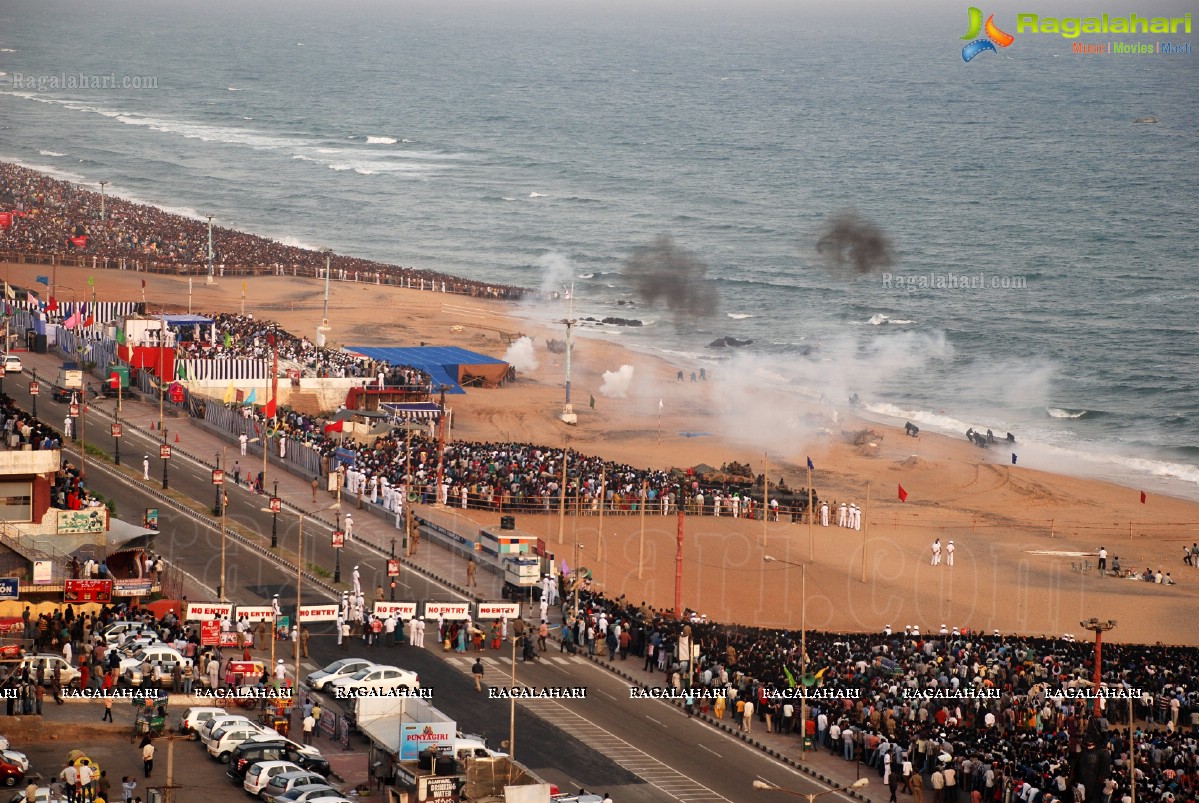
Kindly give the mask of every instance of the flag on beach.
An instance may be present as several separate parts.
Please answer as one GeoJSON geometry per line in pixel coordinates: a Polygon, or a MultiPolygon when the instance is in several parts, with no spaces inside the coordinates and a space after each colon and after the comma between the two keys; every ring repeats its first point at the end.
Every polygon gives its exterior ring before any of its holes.
{"type": "Polygon", "coordinates": [[[784,666],[784,674],[788,684],[788,688],[795,688],[797,684],[793,674],[787,666],[784,666]]]}
{"type": "Polygon", "coordinates": [[[123,345],[126,343],[126,335],[124,329],[119,326],[116,330],[116,343],[123,345]]]}
{"type": "Polygon", "coordinates": [[[807,457],[807,467],[810,471],[815,469],[814,464],[812,460],[809,455],[809,457],[807,457]]]}
{"type": "Polygon", "coordinates": [[[339,432],[343,432],[343,421],[337,421],[324,426],[324,433],[339,432]]]}
{"type": "Polygon", "coordinates": [[[83,235],[69,237],[67,242],[78,248],[82,248],[86,247],[87,241],[87,237],[83,235]]]}
{"type": "Polygon", "coordinates": [[[1016,465],[1017,463],[1017,457],[1016,453],[1012,453],[1011,456],[1011,461],[1012,465],[1016,465]]]}
{"type": "Polygon", "coordinates": [[[0,229],[7,229],[12,226],[13,218],[13,214],[10,212],[0,212],[0,229]]]}
{"type": "Polygon", "coordinates": [[[87,282],[89,286],[94,286],[95,282],[94,277],[94,275],[89,275],[88,280],[87,282]]]}
{"type": "Polygon", "coordinates": [[[590,400],[589,405],[591,409],[595,409],[596,407],[596,400],[593,394],[591,395],[590,396],[590,400]]]}
{"type": "Polygon", "coordinates": [[[50,284],[50,279],[46,276],[42,275],[36,277],[36,282],[41,283],[48,287],[50,284]]]}
{"type": "Polygon", "coordinates": [[[275,417],[277,412],[276,400],[273,397],[263,408],[263,414],[266,419],[270,419],[275,417]]]}
{"type": "Polygon", "coordinates": [[[81,321],[80,310],[76,310],[67,318],[62,322],[65,329],[72,329],[78,326],[81,321]]]}
{"type": "Polygon", "coordinates": [[[1140,502],[1141,504],[1145,504],[1147,500],[1147,496],[1145,492],[1141,490],[1140,495],[1140,502]]]}
{"type": "Polygon", "coordinates": [[[256,389],[252,389],[249,394],[244,400],[243,404],[248,406],[254,404],[256,400],[256,389]]]}
{"type": "Polygon", "coordinates": [[[58,303],[54,297],[50,296],[46,307],[46,311],[51,313],[58,311],[59,307],[58,303]]]}
{"type": "Polygon", "coordinates": [[[13,300],[16,298],[14,289],[6,282],[4,283],[5,293],[5,298],[13,300]]]}
{"type": "Polygon", "coordinates": [[[898,487],[898,497],[901,502],[906,502],[908,495],[905,489],[904,489],[901,484],[898,487]]]}
{"type": "Polygon", "coordinates": [[[664,403],[662,399],[660,397],[659,404],[659,412],[661,412],[662,411],[664,407],[664,403]]]}
{"type": "Polygon", "coordinates": [[[228,404],[233,402],[235,397],[236,392],[233,383],[231,382],[228,387],[223,397],[224,403],[228,404]]]}
{"type": "Polygon", "coordinates": [[[145,289],[146,287],[146,280],[144,279],[141,280],[141,285],[142,289],[145,289]]]}
{"type": "Polygon", "coordinates": [[[31,305],[37,305],[38,301],[36,297],[30,292],[27,292],[27,302],[31,305]]]}
{"type": "Polygon", "coordinates": [[[224,345],[227,349],[232,347],[232,338],[230,333],[227,330],[224,334],[224,345]]]}

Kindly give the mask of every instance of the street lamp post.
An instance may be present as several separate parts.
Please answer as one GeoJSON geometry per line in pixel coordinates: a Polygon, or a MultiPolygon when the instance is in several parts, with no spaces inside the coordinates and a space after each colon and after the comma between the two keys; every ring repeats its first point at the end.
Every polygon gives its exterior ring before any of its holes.
{"type": "Polygon", "coordinates": [[[281,507],[281,501],[278,495],[278,482],[274,480],[274,490],[270,502],[270,509],[272,513],[272,524],[271,549],[277,548],[278,544],[277,527],[277,520],[281,507]]]}
{"type": "Polygon", "coordinates": [[[1094,675],[1093,680],[1096,693],[1093,710],[1093,715],[1097,717],[1101,716],[1101,699],[1099,691],[1101,687],[1102,677],[1102,633],[1113,629],[1118,623],[1114,620],[1101,621],[1096,618],[1080,621],[1080,626],[1095,633],[1094,675]]]}
{"type": "Polygon", "coordinates": [[[101,190],[101,204],[100,217],[103,222],[106,219],[105,206],[105,188],[108,182],[107,180],[101,180],[99,183],[101,190]]]}
{"type": "Polygon", "coordinates": [[[338,509],[335,521],[335,528],[332,534],[332,545],[335,550],[335,569],[333,583],[337,584],[341,582],[340,555],[344,541],[344,532],[340,527],[340,509],[338,509]]]}
{"type": "Polygon", "coordinates": [[[573,580],[574,584],[573,604],[574,616],[577,618],[579,614],[579,607],[578,603],[579,591],[579,587],[581,584],[581,568],[580,564],[581,556],[581,552],[584,547],[583,543],[575,542],[575,558],[574,576],[573,580]]]}
{"type": "Polygon", "coordinates": [[[332,249],[326,247],[321,249],[326,258],[324,298],[322,317],[322,324],[318,327],[317,346],[324,346],[326,341],[327,333],[330,329],[328,308],[329,308],[330,281],[331,269],[331,257],[332,249]]]}
{"type": "Polygon", "coordinates": [[[120,441],[122,434],[122,426],[119,422],[115,422],[110,425],[111,434],[114,440],[114,462],[117,466],[121,464],[120,451],[120,441]]]}
{"type": "Polygon", "coordinates": [[[801,734],[800,753],[801,760],[803,760],[806,748],[807,725],[806,714],[806,576],[806,564],[777,559],[769,555],[763,555],[764,562],[777,562],[790,566],[798,566],[801,570],[801,622],[800,691],[800,730],[801,734]]]}
{"type": "Polygon", "coordinates": [[[869,784],[869,778],[860,778],[851,784],[814,793],[806,793],[788,789],[759,779],[753,781],[752,786],[755,790],[764,791],[773,791],[805,798],[811,803],[817,798],[829,794],[863,788],[869,784]]]}

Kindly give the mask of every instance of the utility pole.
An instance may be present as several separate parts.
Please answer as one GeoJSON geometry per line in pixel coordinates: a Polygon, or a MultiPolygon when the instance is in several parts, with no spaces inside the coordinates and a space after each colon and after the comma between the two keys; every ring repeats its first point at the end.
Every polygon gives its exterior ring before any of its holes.
{"type": "Polygon", "coordinates": [[[1101,621],[1095,618],[1079,622],[1081,627],[1095,633],[1094,671],[1093,680],[1096,695],[1093,708],[1093,716],[1097,717],[1101,716],[1101,702],[1100,693],[1102,678],[1102,633],[1113,629],[1118,623],[1114,620],[1101,621]]]}

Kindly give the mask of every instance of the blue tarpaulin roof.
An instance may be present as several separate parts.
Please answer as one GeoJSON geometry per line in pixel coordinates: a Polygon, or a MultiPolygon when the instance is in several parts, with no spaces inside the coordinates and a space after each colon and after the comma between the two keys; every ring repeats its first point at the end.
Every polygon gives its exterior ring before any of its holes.
{"type": "Polygon", "coordinates": [[[437,391],[439,385],[448,385],[446,393],[459,394],[466,393],[459,384],[460,370],[463,366],[507,366],[504,361],[458,347],[442,346],[410,347],[382,347],[348,346],[347,351],[378,361],[386,361],[395,366],[407,365],[423,370],[432,377],[433,391],[437,391]]]}

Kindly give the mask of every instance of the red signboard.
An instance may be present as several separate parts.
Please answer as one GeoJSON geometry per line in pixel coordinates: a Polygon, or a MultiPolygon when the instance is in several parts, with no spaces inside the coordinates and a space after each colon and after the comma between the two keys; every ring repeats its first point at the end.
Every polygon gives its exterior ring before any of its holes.
{"type": "Polygon", "coordinates": [[[212,484],[217,485],[223,485],[224,481],[224,471],[221,469],[214,469],[212,472],[212,484]]]}
{"type": "Polygon", "coordinates": [[[85,603],[89,602],[108,603],[112,602],[112,580],[83,579],[66,579],[64,583],[64,602],[85,603]]]}
{"type": "Polygon", "coordinates": [[[395,577],[400,575],[400,560],[387,560],[387,575],[390,577],[395,577]]]}
{"type": "Polygon", "coordinates": [[[40,391],[39,382],[33,381],[29,383],[28,391],[29,389],[29,395],[34,396],[39,395],[40,391]]]}
{"type": "Polygon", "coordinates": [[[112,437],[117,438],[122,436],[122,424],[118,423],[114,423],[110,425],[110,429],[112,437]]]}
{"type": "Polygon", "coordinates": [[[168,444],[160,444],[160,458],[165,459],[169,459],[171,456],[171,446],[168,444]]]}
{"type": "Polygon", "coordinates": [[[201,623],[201,642],[202,646],[217,646],[220,640],[221,626],[220,621],[205,621],[201,623]]]}
{"type": "Polygon", "coordinates": [[[281,510],[281,499],[277,497],[272,497],[269,504],[269,508],[272,513],[279,513],[281,510]]]}
{"type": "Polygon", "coordinates": [[[71,403],[69,406],[69,415],[72,417],[77,417],[79,414],[79,404],[75,403],[71,403]]]}
{"type": "Polygon", "coordinates": [[[345,536],[344,531],[338,530],[332,532],[332,547],[339,549],[344,547],[345,536]]]}

